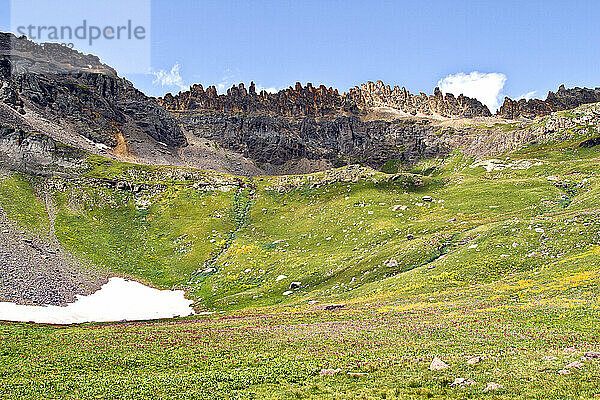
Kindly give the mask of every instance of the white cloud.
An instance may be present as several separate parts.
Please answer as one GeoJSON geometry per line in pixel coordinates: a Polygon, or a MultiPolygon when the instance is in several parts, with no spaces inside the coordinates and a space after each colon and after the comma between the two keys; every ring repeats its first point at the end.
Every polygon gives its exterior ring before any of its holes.
{"type": "Polygon", "coordinates": [[[523,94],[517,98],[517,100],[526,99],[524,100],[529,100],[533,98],[535,96],[536,92],[537,91],[532,91],[523,94]]]}
{"type": "Polygon", "coordinates": [[[180,67],[179,63],[175,63],[169,72],[162,70],[155,72],[151,72],[155,77],[152,83],[156,85],[160,85],[164,87],[177,87],[181,90],[187,90],[189,87],[184,85],[183,80],[180,74],[180,67]]]}
{"type": "Polygon", "coordinates": [[[272,87],[265,87],[259,84],[255,84],[256,88],[256,92],[259,93],[263,90],[267,92],[268,93],[277,93],[278,91],[276,88],[272,87]]]}
{"type": "Polygon", "coordinates": [[[438,82],[438,86],[444,94],[451,93],[457,96],[461,94],[472,98],[476,98],[489,108],[493,114],[498,108],[501,100],[501,92],[507,79],[505,75],[501,73],[483,73],[475,71],[468,74],[463,73],[451,74],[442,79],[438,82]]]}
{"type": "MultiPolygon", "coordinates": [[[[224,94],[234,85],[236,85],[243,81],[240,79],[241,72],[237,69],[233,70],[228,67],[224,72],[220,82],[215,85],[219,94],[224,94]]],[[[279,90],[274,87],[266,87],[255,83],[255,89],[258,94],[263,90],[269,93],[275,93],[279,90]]],[[[248,88],[249,84],[245,86],[248,88]]]]}
{"type": "Polygon", "coordinates": [[[234,81],[239,74],[239,72],[234,72],[230,69],[229,68],[225,70],[225,71],[222,78],[221,77],[221,82],[216,85],[217,90],[219,94],[225,94],[229,88],[233,85],[234,81]]]}

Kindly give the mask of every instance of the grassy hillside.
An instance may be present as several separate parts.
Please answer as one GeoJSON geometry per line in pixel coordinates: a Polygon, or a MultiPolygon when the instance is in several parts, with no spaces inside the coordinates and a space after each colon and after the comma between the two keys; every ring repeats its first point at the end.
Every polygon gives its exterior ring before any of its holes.
{"type": "MultiPolygon", "coordinates": [[[[447,159],[426,161],[405,173],[393,175],[352,167],[301,177],[236,178],[220,174],[164,167],[141,167],[92,157],[79,179],[37,178],[14,174],[0,178],[0,205],[26,230],[43,230],[53,222],[60,242],[72,252],[116,274],[124,274],[163,288],[182,287],[195,302],[196,310],[215,313],[171,321],[53,327],[12,324],[0,324],[0,398],[237,398],[390,399],[452,398],[587,399],[599,395],[600,359],[580,360],[586,351],[600,351],[598,294],[600,242],[600,153],[598,147],[580,147],[581,141],[597,133],[586,125],[578,125],[567,139],[529,146],[494,160],[476,160],[457,152],[447,159]],[[47,188],[57,212],[55,220],[46,213],[45,199],[38,193],[47,188]],[[444,371],[430,371],[427,366],[436,355],[451,366],[444,371]],[[457,377],[472,378],[477,384],[461,388],[448,385],[457,377]],[[502,384],[504,389],[483,393],[488,381],[502,384]],[[567,368],[570,374],[558,373],[575,360],[583,365],[567,368]],[[484,359],[472,366],[465,361],[476,355],[484,359]],[[333,375],[319,375],[326,368],[341,370],[333,375]],[[327,310],[332,303],[344,306],[327,310]]],[[[564,118],[582,118],[575,112],[564,118]]]]}

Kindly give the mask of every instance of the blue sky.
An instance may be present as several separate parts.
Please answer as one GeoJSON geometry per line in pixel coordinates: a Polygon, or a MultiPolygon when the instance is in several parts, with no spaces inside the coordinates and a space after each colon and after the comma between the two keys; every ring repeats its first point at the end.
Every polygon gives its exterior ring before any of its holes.
{"type": "MultiPolygon", "coordinates": [[[[568,86],[600,86],[600,1],[466,1],[299,1],[220,1],[156,0],[151,2],[151,72],[125,75],[145,92],[154,96],[176,91],[193,83],[230,85],[234,83],[255,81],[260,87],[278,89],[292,85],[297,81],[332,86],[344,91],[353,86],[369,80],[401,85],[412,91],[431,93],[440,80],[452,74],[478,72],[503,74],[505,81],[490,78],[479,90],[496,91],[498,96],[507,95],[514,98],[533,91],[541,98],[564,82],[568,86]]],[[[8,0],[0,0],[3,10],[0,27],[9,30],[8,0]]],[[[461,79],[454,79],[454,85],[445,85],[449,91],[461,89],[461,79]]],[[[479,76],[467,75],[467,79],[478,81],[479,76]]]]}

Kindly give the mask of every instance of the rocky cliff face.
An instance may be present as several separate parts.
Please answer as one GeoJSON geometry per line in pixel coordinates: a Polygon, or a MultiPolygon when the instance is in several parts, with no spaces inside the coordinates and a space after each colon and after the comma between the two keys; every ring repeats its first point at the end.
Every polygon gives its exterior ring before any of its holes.
{"type": "Polygon", "coordinates": [[[199,137],[210,139],[224,147],[263,164],[283,165],[287,162],[302,159],[325,161],[328,166],[357,162],[380,168],[388,159],[395,159],[410,163],[420,159],[447,153],[450,149],[430,142],[429,137],[438,129],[430,121],[413,119],[389,121],[362,121],[358,116],[341,116],[317,119],[308,117],[287,119],[269,115],[231,115],[215,112],[201,112],[179,116],[181,121],[188,131],[199,137]]]}
{"type": "Polygon", "coordinates": [[[546,100],[534,99],[527,100],[523,99],[519,100],[513,100],[507,97],[497,113],[499,117],[510,119],[526,118],[530,119],[551,114],[552,112],[572,109],[584,104],[600,102],[600,88],[591,89],[575,87],[567,90],[564,85],[560,85],[556,93],[550,91],[546,100]]]}
{"type": "MultiPolygon", "coordinates": [[[[23,38],[18,38],[11,34],[0,33],[0,100],[28,120],[41,118],[63,127],[96,143],[112,148],[120,146],[122,151],[127,151],[128,138],[134,135],[148,137],[174,147],[185,145],[186,140],[175,119],[153,100],[134,88],[130,82],[118,76],[113,69],[101,63],[96,56],[85,55],[57,44],[38,45],[23,38]]],[[[15,128],[30,128],[22,125],[15,128]]]]}
{"type": "Polygon", "coordinates": [[[6,168],[23,172],[32,173],[38,175],[47,175],[67,173],[71,171],[77,171],[84,167],[85,163],[85,153],[81,150],[61,144],[46,135],[31,133],[16,129],[2,127],[0,130],[0,168],[6,168]]]}
{"type": "MultiPolygon", "coordinates": [[[[253,83],[247,88],[242,84],[236,85],[220,96],[214,86],[194,85],[187,91],[157,99],[148,98],[93,55],[85,55],[56,44],[37,45],[23,38],[0,33],[0,125],[9,128],[0,135],[0,162],[19,169],[26,168],[27,163],[48,164],[50,169],[69,168],[52,161],[52,155],[62,152],[61,148],[28,133],[40,132],[60,143],[107,156],[140,163],[177,165],[228,172],[236,175],[289,174],[312,172],[356,162],[379,169],[391,160],[395,164],[410,164],[425,158],[442,156],[459,147],[467,154],[486,156],[510,150],[528,141],[542,140],[553,135],[552,130],[540,132],[523,129],[487,129],[484,133],[476,126],[487,120],[471,124],[469,118],[492,116],[487,108],[475,99],[442,93],[437,87],[432,95],[411,93],[404,88],[369,82],[341,94],[333,88],[299,84],[276,93],[257,92],[253,83]]],[[[513,101],[508,98],[496,116],[504,118],[530,118],[592,102],[600,102],[600,89],[566,89],[562,85],[556,93],[549,93],[547,100],[513,101]]]]}
{"type": "MultiPolygon", "coordinates": [[[[463,120],[457,122],[410,118],[387,121],[365,121],[356,116],[344,116],[315,119],[307,117],[300,119],[286,119],[265,115],[225,115],[221,113],[209,112],[181,115],[181,121],[193,135],[208,138],[231,150],[257,162],[261,168],[274,173],[295,173],[284,169],[291,163],[300,164],[300,160],[313,160],[312,171],[350,164],[360,164],[380,169],[390,161],[404,165],[410,165],[420,160],[442,157],[459,148],[464,155],[476,157],[488,157],[513,151],[529,144],[539,144],[554,140],[560,141],[575,140],[588,137],[589,133],[600,131],[600,103],[580,106],[568,113],[553,113],[541,123],[522,122],[518,123],[500,123],[496,120],[490,120],[486,123],[463,120]]],[[[596,136],[581,142],[582,147],[596,146],[600,141],[596,136]]]]}
{"type": "Polygon", "coordinates": [[[367,121],[364,117],[372,110],[381,107],[390,108],[407,117],[462,117],[491,116],[489,110],[478,101],[463,96],[443,95],[438,88],[431,97],[425,94],[414,95],[403,88],[391,88],[380,81],[354,88],[347,93],[341,94],[336,90],[322,86],[315,88],[310,83],[305,86],[299,84],[276,93],[256,92],[253,82],[247,90],[243,84],[231,87],[224,95],[218,95],[214,85],[205,89],[200,85],[193,85],[190,90],[174,95],[169,94],[156,100],[180,120],[186,131],[199,138],[209,139],[228,149],[255,161],[269,171],[277,171],[278,167],[303,160],[314,161],[321,169],[350,162],[360,162],[379,169],[390,158],[406,163],[447,153],[450,149],[441,145],[428,143],[428,135],[437,130],[430,121],[423,119],[397,119],[390,121],[379,120],[367,121]]]}
{"type": "MultiPolygon", "coordinates": [[[[298,85],[275,94],[263,92],[256,94],[253,83],[247,91],[243,85],[235,86],[224,95],[218,95],[214,86],[205,91],[198,85],[175,96],[168,95],[158,101],[178,118],[187,131],[196,137],[209,139],[228,149],[256,162],[267,171],[285,170],[285,166],[309,159],[317,169],[357,162],[379,169],[390,159],[409,165],[421,159],[442,156],[459,146],[468,155],[487,156],[511,150],[530,142],[545,141],[554,134],[552,129],[541,132],[535,129],[490,129],[483,135],[467,123],[456,129],[446,129],[440,119],[457,117],[468,118],[491,116],[489,110],[478,101],[464,96],[443,95],[437,87],[432,96],[424,94],[413,95],[404,88],[387,86],[380,81],[376,83],[370,82],[341,95],[331,88],[298,85]],[[396,110],[396,114],[386,120],[370,117],[376,109],[396,110]]],[[[556,93],[550,93],[546,100],[514,101],[507,99],[496,116],[504,119],[533,118],[561,110],[572,109],[582,104],[600,102],[600,89],[566,89],[562,85],[556,93]]]]}

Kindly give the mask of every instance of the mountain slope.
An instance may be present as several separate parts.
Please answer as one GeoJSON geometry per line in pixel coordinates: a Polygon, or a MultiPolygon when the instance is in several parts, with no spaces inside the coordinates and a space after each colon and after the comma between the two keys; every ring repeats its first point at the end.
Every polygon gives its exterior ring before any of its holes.
{"type": "Polygon", "coordinates": [[[40,134],[4,132],[4,142],[47,143],[38,149],[37,168],[17,162],[0,176],[0,204],[12,222],[28,233],[51,221],[37,188],[44,184],[57,207],[53,226],[60,245],[84,260],[91,260],[108,274],[127,275],[162,288],[183,287],[195,301],[196,310],[213,314],[173,320],[55,327],[13,323],[0,323],[0,381],[6,398],[219,398],[395,399],[500,397],[510,399],[594,398],[598,391],[598,297],[600,277],[597,260],[600,245],[598,103],[555,114],[519,129],[479,126],[481,138],[488,130],[518,148],[495,158],[478,158],[456,151],[444,158],[422,161],[403,173],[385,174],[359,165],[299,176],[241,178],[209,171],[125,163],[62,146],[40,134]],[[447,369],[429,370],[434,356],[449,364],[447,369]],[[491,382],[503,387],[485,393],[491,382]],[[452,386],[457,378],[472,379],[452,386]]]}
{"type": "MultiPolygon", "coordinates": [[[[289,298],[282,293],[290,291],[311,297],[338,294],[398,275],[437,260],[441,254],[452,260],[451,248],[461,249],[472,240],[471,230],[491,231],[503,221],[521,220],[536,221],[544,215],[558,215],[594,207],[597,152],[598,105],[587,105],[566,113],[556,113],[543,122],[503,132],[493,139],[506,145],[506,150],[525,142],[530,144],[499,159],[477,159],[465,149],[448,157],[420,162],[408,173],[385,174],[366,167],[350,166],[305,176],[240,178],[220,173],[190,169],[130,164],[104,158],[57,143],[44,135],[7,130],[0,136],[0,154],[12,171],[5,179],[7,189],[15,179],[50,188],[57,210],[54,229],[61,244],[69,251],[114,273],[124,273],[164,287],[181,287],[198,300],[198,307],[238,308],[250,304],[270,305],[289,298]],[[13,152],[27,147],[27,153],[13,152]]],[[[518,265],[533,267],[538,257],[521,259],[518,265]]],[[[12,210],[12,217],[24,215],[28,210],[12,210]]],[[[493,137],[481,126],[483,139],[493,137]]],[[[488,131],[498,132],[493,125],[488,131]]],[[[490,248],[485,254],[495,254],[490,248]]]]}

